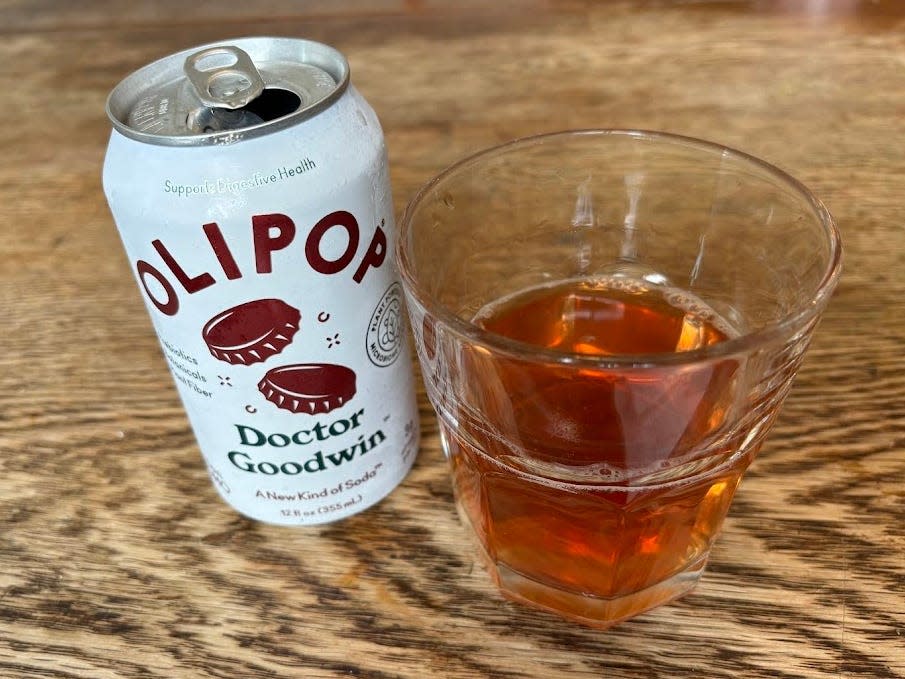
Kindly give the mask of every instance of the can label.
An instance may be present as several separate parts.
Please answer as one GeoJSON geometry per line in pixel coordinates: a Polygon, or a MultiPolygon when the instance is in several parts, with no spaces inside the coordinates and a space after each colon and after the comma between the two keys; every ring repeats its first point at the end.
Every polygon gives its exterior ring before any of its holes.
{"type": "Polygon", "coordinates": [[[174,148],[141,144],[113,132],[105,168],[104,186],[133,269],[215,486],[230,505],[249,517],[277,524],[311,524],[341,519],[378,501],[398,484],[412,464],[418,447],[418,424],[411,367],[403,325],[402,296],[392,259],[393,214],[380,128],[373,113],[351,86],[333,107],[294,129],[217,148],[174,148]],[[336,130],[344,130],[354,149],[336,149],[336,130]]]}

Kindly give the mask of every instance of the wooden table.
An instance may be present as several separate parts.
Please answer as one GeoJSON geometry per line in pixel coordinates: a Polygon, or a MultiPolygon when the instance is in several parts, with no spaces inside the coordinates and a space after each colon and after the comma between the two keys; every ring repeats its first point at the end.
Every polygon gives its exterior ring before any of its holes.
{"type": "Polygon", "coordinates": [[[360,0],[350,2],[271,0],[241,3],[6,2],[0,3],[0,81],[4,98],[0,175],[0,367],[0,676],[14,678],[343,677],[905,677],[905,143],[905,2],[672,2],[360,0]],[[414,470],[389,500],[349,520],[320,528],[284,529],[244,520],[219,500],[208,479],[101,193],[100,172],[109,126],[104,114],[104,98],[120,77],[155,58],[200,43],[243,34],[303,36],[334,44],[350,58],[354,81],[378,112],[387,134],[397,212],[423,181],[464,154],[513,137],[556,129],[606,126],[660,129],[712,139],[763,157],[803,180],[826,202],[841,226],[846,248],[846,271],[776,428],[743,484],[701,586],[685,599],[601,633],[503,601],[475,562],[455,513],[433,413],[420,393],[424,442],[414,470]]]}

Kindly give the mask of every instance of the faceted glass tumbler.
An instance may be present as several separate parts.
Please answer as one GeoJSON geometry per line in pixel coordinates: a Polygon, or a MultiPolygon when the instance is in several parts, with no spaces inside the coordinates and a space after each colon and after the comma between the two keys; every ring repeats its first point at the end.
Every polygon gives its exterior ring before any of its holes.
{"type": "Polygon", "coordinates": [[[425,185],[408,206],[397,234],[397,255],[427,394],[437,413],[460,514],[472,530],[491,575],[505,596],[598,627],[608,626],[687,593],[699,579],[738,484],[771,427],[841,272],[841,246],[837,228],[824,206],[799,182],[769,164],[717,144],[660,133],[616,130],[562,132],[515,141],[462,160],[425,185]]]}

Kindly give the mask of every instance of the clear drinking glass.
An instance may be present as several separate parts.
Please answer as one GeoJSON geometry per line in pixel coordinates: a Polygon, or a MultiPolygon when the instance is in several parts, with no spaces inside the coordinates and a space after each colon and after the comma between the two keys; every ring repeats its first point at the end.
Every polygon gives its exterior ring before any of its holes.
{"type": "Polygon", "coordinates": [[[478,154],[451,167],[421,189],[406,210],[397,237],[397,255],[428,396],[436,410],[461,516],[473,530],[492,577],[505,595],[601,628],[686,594],[698,581],[741,476],[759,449],[788,390],[841,271],[841,244],[831,215],[806,188],[780,170],[743,153],[699,140],[652,132],[595,130],[558,133],[519,140],[478,154]]]}

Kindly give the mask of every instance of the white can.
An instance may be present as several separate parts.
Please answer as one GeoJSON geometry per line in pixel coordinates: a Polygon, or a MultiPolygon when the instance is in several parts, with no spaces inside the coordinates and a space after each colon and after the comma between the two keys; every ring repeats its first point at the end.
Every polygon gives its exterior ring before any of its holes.
{"type": "Polygon", "coordinates": [[[104,189],[125,248],[214,485],[227,503],[248,517],[275,524],[294,525],[332,522],[363,510],[386,496],[406,475],[418,451],[419,427],[400,290],[392,250],[393,213],[383,133],[372,109],[350,83],[347,61],[335,49],[310,41],[276,38],[248,38],[193,49],[158,60],[127,77],[111,92],[106,109],[114,126],[103,171],[104,189]]]}

